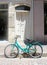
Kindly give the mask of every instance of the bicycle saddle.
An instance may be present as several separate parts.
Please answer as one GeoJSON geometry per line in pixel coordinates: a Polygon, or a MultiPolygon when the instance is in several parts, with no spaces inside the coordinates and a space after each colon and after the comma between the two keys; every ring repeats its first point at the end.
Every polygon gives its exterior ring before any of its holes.
{"type": "Polygon", "coordinates": [[[15,39],[17,39],[18,37],[22,37],[20,35],[16,35],[15,39]]]}

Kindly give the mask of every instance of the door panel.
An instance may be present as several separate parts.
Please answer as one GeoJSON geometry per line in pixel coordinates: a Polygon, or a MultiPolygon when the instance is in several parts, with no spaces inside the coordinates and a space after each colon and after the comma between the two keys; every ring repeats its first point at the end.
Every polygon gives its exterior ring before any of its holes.
{"type": "Polygon", "coordinates": [[[33,20],[34,24],[34,40],[40,41],[44,42],[44,9],[43,2],[45,1],[41,0],[34,0],[34,22],[33,20]]]}

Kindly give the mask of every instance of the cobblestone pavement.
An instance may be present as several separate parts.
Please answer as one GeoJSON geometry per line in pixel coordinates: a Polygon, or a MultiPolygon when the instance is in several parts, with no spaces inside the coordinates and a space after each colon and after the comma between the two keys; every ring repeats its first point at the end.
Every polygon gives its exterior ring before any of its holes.
{"type": "Polygon", "coordinates": [[[2,55],[1,57],[0,55],[0,65],[47,65],[47,57],[35,58],[19,58],[21,57],[15,58],[6,58],[2,55]]]}

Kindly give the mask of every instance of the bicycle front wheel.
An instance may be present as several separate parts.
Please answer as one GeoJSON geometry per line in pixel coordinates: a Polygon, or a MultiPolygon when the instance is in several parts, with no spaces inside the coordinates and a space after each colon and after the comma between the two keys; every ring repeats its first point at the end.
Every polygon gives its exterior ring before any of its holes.
{"type": "Polygon", "coordinates": [[[32,45],[29,49],[30,52],[29,53],[30,56],[34,58],[38,58],[42,56],[43,50],[43,49],[40,45],[36,44],[34,45],[32,45]]]}
{"type": "Polygon", "coordinates": [[[5,57],[9,58],[13,58],[17,57],[17,56],[19,52],[18,48],[13,44],[9,44],[9,46],[8,44],[4,50],[4,53],[5,57]]]}

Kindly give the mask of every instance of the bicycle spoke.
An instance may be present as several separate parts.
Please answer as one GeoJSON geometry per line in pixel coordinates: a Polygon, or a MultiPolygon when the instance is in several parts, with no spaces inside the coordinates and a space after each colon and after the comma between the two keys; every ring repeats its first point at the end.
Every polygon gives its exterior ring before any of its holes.
{"type": "Polygon", "coordinates": [[[4,53],[6,57],[11,58],[17,57],[19,51],[17,47],[12,44],[9,45],[5,48],[4,53]]]}

